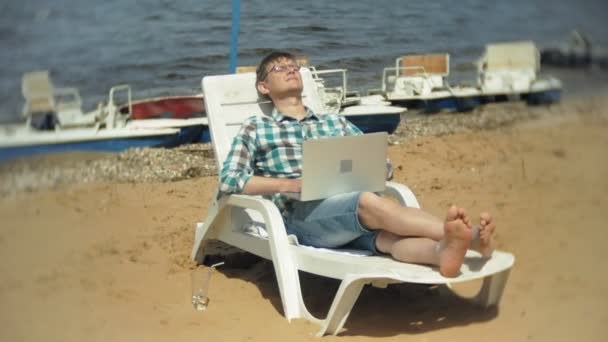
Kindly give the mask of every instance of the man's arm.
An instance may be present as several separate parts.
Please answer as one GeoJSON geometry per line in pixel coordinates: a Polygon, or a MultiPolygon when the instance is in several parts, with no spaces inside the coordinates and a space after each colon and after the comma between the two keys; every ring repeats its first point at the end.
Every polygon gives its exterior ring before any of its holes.
{"type": "Polygon", "coordinates": [[[301,179],[273,178],[257,176],[252,176],[248,181],[243,189],[243,193],[251,195],[264,195],[282,192],[282,193],[289,192],[301,192],[301,179]]]}
{"type": "Polygon", "coordinates": [[[230,151],[223,165],[220,175],[220,193],[242,193],[252,195],[262,195],[271,194],[279,192],[300,192],[301,188],[301,179],[291,179],[271,178],[258,176],[254,176],[254,165],[255,155],[257,151],[257,132],[255,124],[248,120],[244,124],[233,140],[230,151]]]}
{"type": "Polygon", "coordinates": [[[241,128],[234,138],[229,152],[223,163],[220,173],[220,180],[219,189],[220,193],[228,194],[235,193],[242,193],[246,184],[253,175],[254,157],[257,149],[256,144],[257,135],[255,123],[248,119],[243,124],[241,128]]]}

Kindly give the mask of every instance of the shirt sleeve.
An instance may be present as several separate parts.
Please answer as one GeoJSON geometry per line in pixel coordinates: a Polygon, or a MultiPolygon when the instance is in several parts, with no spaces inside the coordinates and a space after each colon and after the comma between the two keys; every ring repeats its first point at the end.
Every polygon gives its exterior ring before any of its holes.
{"type": "Polygon", "coordinates": [[[220,174],[220,184],[219,189],[220,193],[242,193],[245,186],[254,173],[254,163],[257,147],[256,143],[257,137],[257,132],[255,124],[251,121],[247,120],[234,138],[229,152],[223,164],[220,174]]]}

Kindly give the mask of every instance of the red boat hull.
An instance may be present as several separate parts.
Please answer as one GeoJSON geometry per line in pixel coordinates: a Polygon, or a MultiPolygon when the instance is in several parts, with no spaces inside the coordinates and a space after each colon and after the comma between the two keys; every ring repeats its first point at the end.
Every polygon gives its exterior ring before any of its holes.
{"type": "MultiPolygon", "coordinates": [[[[166,119],[184,119],[205,116],[205,112],[204,103],[202,95],[190,96],[168,97],[148,99],[132,102],[132,119],[136,120],[161,118],[166,119]]],[[[127,113],[128,109],[126,106],[121,108],[121,113],[127,113]]]]}

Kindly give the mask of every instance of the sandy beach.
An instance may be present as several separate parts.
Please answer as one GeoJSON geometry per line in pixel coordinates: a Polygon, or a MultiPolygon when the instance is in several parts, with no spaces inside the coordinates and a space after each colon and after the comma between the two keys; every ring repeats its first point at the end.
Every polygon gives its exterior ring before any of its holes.
{"type": "MultiPolygon", "coordinates": [[[[447,129],[429,134],[418,134],[405,122],[388,151],[395,168],[395,181],[410,185],[425,210],[442,216],[452,202],[467,209],[476,222],[479,211],[491,211],[498,221],[498,248],[515,254],[516,260],[500,306],[485,311],[455,296],[441,296],[435,289],[413,284],[391,285],[387,289],[365,288],[340,336],[323,337],[323,341],[573,341],[605,341],[608,336],[608,275],[601,252],[608,244],[608,231],[601,213],[608,210],[608,99],[605,95],[569,100],[550,107],[531,110],[519,105],[493,104],[485,113],[453,114],[452,122],[469,120],[472,116],[495,120],[496,124],[458,126],[460,130],[447,129]],[[495,119],[524,112],[532,114],[510,120],[495,119]]],[[[190,303],[190,275],[195,266],[190,257],[195,223],[203,219],[218,182],[215,174],[190,171],[189,177],[168,177],[162,181],[125,179],[58,182],[42,187],[17,187],[15,191],[3,191],[0,202],[0,341],[312,341],[317,327],[304,321],[285,321],[271,263],[260,261],[245,268],[235,260],[217,269],[211,281],[209,310],[197,313],[190,303]]],[[[304,296],[313,312],[323,316],[338,285],[337,281],[303,274],[304,296]]],[[[6,184],[20,172],[9,168],[1,176],[6,184]]],[[[465,295],[473,293],[477,284],[464,284],[458,288],[465,295]]],[[[30,179],[42,171],[31,166],[30,179]]],[[[88,161],[79,167],[94,167],[94,161],[88,161]]]]}

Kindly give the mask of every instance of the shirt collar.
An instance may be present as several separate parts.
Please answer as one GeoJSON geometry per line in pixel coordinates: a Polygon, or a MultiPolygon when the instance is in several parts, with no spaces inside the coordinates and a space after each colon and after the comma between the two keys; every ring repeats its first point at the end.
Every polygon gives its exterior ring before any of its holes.
{"type": "MultiPolygon", "coordinates": [[[[288,121],[295,121],[295,119],[289,116],[287,116],[282,113],[275,108],[273,108],[271,115],[271,116],[275,121],[280,122],[287,120],[288,121]]],[[[305,116],[301,121],[306,121],[310,119],[314,119],[319,120],[319,116],[313,112],[310,108],[306,107],[305,106],[306,111],[306,115],[305,116]]]]}

